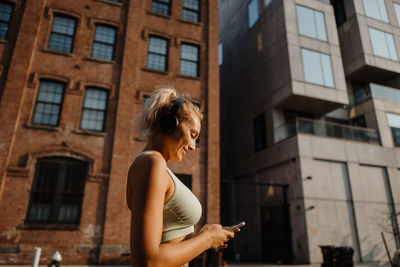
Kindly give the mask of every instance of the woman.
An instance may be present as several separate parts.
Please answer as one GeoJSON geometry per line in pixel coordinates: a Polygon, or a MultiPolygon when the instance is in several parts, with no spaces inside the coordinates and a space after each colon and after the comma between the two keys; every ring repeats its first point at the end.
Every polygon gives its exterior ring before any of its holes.
{"type": "Polygon", "coordinates": [[[185,154],[196,149],[196,141],[200,133],[202,115],[197,107],[186,96],[178,97],[175,89],[166,88],[155,91],[139,116],[137,122],[138,130],[148,136],[148,140],[143,152],[136,157],[129,170],[127,189],[127,203],[131,213],[131,245],[132,265],[136,267],[143,266],[182,266],[209,248],[227,247],[225,242],[234,237],[233,231],[227,231],[218,224],[207,224],[197,234],[193,235],[194,227],[201,215],[201,206],[199,201],[192,193],[167,167],[167,160],[181,161],[185,154]]]}

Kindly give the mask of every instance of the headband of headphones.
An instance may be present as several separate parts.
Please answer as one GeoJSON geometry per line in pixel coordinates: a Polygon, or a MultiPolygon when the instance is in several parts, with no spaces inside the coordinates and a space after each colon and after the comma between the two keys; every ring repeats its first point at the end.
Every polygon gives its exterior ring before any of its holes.
{"type": "Polygon", "coordinates": [[[174,103],[171,109],[171,114],[176,115],[176,114],[178,111],[180,107],[184,101],[184,99],[182,98],[177,98],[174,103]]]}

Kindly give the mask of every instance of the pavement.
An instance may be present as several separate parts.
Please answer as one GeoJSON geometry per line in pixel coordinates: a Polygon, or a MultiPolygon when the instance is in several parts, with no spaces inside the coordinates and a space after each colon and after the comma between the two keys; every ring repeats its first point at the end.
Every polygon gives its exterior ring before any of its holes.
{"type": "MultiPolygon", "coordinates": [[[[288,265],[268,264],[246,263],[229,263],[224,267],[321,267],[321,264],[313,264],[293,265],[288,265]]],[[[94,265],[61,265],[61,267],[115,267],[132,267],[129,265],[100,265],[102,266],[94,265]]],[[[356,263],[355,262],[354,267],[390,267],[390,265],[388,264],[381,265],[377,264],[372,264],[356,263]]],[[[28,265],[0,265],[2,267],[31,267],[28,265]]],[[[47,265],[39,265],[39,267],[47,267],[47,265]]]]}

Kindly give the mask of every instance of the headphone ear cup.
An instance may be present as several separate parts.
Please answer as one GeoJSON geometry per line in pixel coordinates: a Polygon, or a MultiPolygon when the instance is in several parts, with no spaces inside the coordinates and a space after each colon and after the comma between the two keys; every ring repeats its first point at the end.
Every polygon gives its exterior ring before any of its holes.
{"type": "Polygon", "coordinates": [[[179,121],[177,117],[176,116],[171,114],[167,114],[160,119],[160,127],[162,130],[164,132],[169,134],[174,132],[178,126],[179,125],[179,121]]]}

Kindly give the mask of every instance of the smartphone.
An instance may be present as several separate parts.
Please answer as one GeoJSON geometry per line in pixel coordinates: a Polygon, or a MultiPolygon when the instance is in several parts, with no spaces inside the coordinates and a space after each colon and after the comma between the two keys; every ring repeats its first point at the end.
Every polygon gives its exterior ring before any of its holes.
{"type": "Polygon", "coordinates": [[[244,221],[238,224],[230,226],[228,229],[225,230],[229,231],[236,230],[234,229],[240,228],[245,225],[245,222],[244,221]]]}

